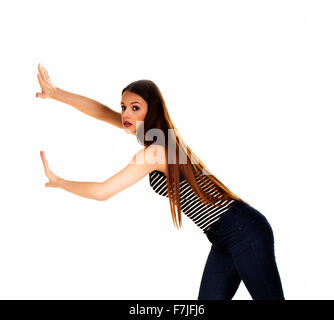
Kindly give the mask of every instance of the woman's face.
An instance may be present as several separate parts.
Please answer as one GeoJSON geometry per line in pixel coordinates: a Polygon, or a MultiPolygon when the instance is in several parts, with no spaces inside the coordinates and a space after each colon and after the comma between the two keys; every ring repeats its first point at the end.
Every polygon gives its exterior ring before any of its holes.
{"type": "Polygon", "coordinates": [[[123,126],[127,133],[132,133],[130,134],[136,135],[136,131],[142,123],[135,123],[138,121],[143,121],[147,113],[148,106],[145,100],[138,95],[134,93],[128,91],[124,91],[121,102],[121,112],[122,122],[123,126]],[[131,123],[131,126],[126,126],[125,122],[131,123]]]}

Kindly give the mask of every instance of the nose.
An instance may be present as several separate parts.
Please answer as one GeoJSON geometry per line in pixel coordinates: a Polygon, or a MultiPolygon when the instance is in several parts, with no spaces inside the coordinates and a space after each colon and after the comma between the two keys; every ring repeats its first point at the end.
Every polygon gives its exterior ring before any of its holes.
{"type": "Polygon", "coordinates": [[[127,110],[126,110],[122,112],[123,121],[130,119],[129,118],[128,113],[129,115],[129,111],[127,110]]]}

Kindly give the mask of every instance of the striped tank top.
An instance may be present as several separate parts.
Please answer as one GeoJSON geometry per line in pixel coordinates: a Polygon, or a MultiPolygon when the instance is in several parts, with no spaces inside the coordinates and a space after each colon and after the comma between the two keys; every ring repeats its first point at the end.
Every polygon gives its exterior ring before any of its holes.
{"type": "MultiPolygon", "coordinates": [[[[219,219],[221,215],[227,211],[232,203],[235,201],[234,199],[221,201],[222,200],[217,201],[216,204],[220,204],[225,203],[226,205],[220,207],[216,207],[210,204],[209,203],[207,207],[200,201],[198,197],[192,189],[189,183],[180,175],[180,199],[181,211],[187,216],[200,228],[205,232],[209,229],[211,225],[219,219]]],[[[167,179],[164,173],[157,170],[153,170],[149,175],[149,179],[150,185],[154,191],[160,195],[168,197],[166,181],[167,179]]],[[[198,182],[199,186],[205,184],[198,178],[198,182]]],[[[216,192],[211,192],[212,196],[216,194],[216,192]]]]}

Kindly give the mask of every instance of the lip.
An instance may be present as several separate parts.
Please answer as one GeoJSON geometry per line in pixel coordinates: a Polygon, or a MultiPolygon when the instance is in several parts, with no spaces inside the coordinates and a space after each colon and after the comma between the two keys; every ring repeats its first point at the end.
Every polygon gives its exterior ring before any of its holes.
{"type": "Polygon", "coordinates": [[[124,121],[123,124],[125,127],[129,127],[133,125],[129,122],[127,121],[124,121]]]}

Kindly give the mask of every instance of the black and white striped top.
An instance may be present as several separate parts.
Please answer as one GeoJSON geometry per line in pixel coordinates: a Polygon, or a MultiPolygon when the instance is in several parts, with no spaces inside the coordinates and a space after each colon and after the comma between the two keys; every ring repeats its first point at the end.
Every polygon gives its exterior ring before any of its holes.
{"type": "MultiPolygon", "coordinates": [[[[180,175],[180,197],[181,211],[187,216],[194,221],[196,225],[206,232],[213,223],[219,219],[222,214],[228,210],[230,206],[235,200],[234,199],[228,200],[223,201],[225,202],[217,201],[216,204],[226,203],[226,205],[220,207],[216,207],[212,205],[208,204],[208,207],[206,208],[205,204],[201,202],[196,194],[192,189],[189,183],[180,175]]],[[[149,175],[149,181],[151,186],[155,192],[163,196],[168,197],[167,192],[166,177],[164,173],[157,170],[153,170],[149,175]]],[[[199,178],[199,186],[204,184],[199,178]]],[[[211,193],[213,195],[215,195],[215,192],[211,193]]]]}

